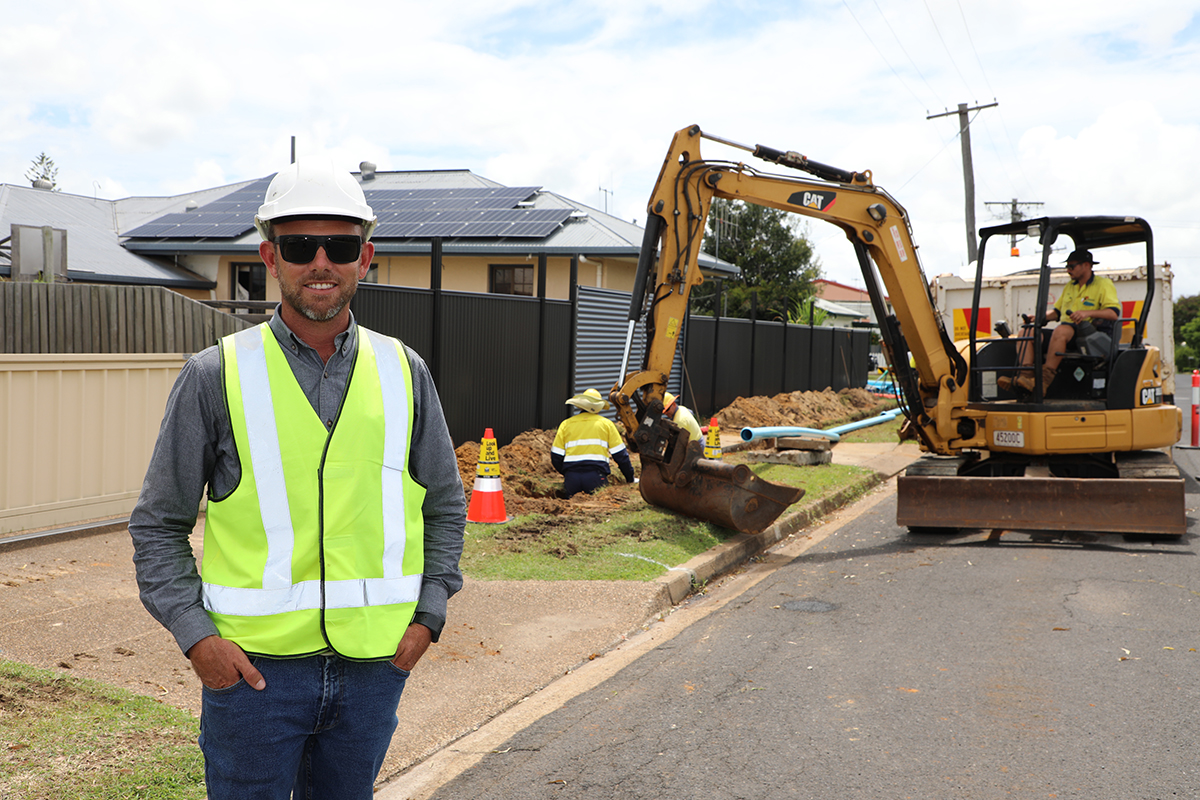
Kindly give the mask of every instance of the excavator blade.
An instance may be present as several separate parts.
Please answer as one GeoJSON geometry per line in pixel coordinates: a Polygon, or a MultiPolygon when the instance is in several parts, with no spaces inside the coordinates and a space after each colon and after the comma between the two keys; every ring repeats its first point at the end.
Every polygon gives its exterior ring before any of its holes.
{"type": "Polygon", "coordinates": [[[921,531],[973,528],[1017,530],[1122,533],[1180,536],[1187,532],[1184,480],[1169,455],[1158,450],[1117,454],[1118,478],[1072,478],[1035,475],[1008,477],[967,477],[956,474],[962,459],[929,456],[912,463],[897,482],[897,524],[921,531]]]}
{"type": "Polygon", "coordinates": [[[676,472],[674,483],[667,483],[658,465],[648,465],[642,472],[639,485],[642,496],[648,503],[675,511],[708,522],[745,533],[758,533],[772,524],[788,507],[803,497],[804,489],[772,483],[756,476],[747,465],[700,458],[676,472]]]}

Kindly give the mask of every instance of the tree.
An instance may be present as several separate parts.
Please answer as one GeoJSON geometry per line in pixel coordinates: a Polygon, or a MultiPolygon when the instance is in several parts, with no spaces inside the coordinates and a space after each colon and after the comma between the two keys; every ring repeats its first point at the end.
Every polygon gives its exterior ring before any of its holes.
{"type": "Polygon", "coordinates": [[[1175,366],[1177,374],[1185,373],[1200,367],[1200,295],[1180,297],[1173,305],[1174,348],[1175,366]]]}
{"type": "Polygon", "coordinates": [[[52,159],[42,152],[32,163],[24,176],[32,183],[41,180],[49,182],[51,190],[58,191],[56,180],[58,170],[52,159]]]}
{"type": "MultiPolygon", "coordinates": [[[[725,301],[721,310],[723,316],[750,317],[751,292],[757,292],[758,303],[757,317],[765,319],[786,319],[794,313],[797,307],[813,294],[812,281],[822,276],[820,263],[806,237],[795,232],[795,218],[787,212],[759,205],[718,199],[713,204],[708,221],[708,231],[701,250],[740,267],[741,277],[726,281],[725,301]]],[[[701,313],[713,313],[715,288],[706,282],[693,292],[693,309],[701,313]]]]}
{"type": "Polygon", "coordinates": [[[796,307],[787,319],[790,324],[811,324],[815,326],[821,326],[829,316],[827,310],[815,306],[816,296],[810,296],[796,307]]]}

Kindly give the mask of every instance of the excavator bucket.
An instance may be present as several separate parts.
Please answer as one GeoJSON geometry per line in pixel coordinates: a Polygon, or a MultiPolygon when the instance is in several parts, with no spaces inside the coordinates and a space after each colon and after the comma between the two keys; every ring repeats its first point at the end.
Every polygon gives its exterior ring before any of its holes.
{"type": "Polygon", "coordinates": [[[674,482],[667,482],[659,465],[648,465],[643,469],[639,484],[642,497],[650,504],[667,508],[692,517],[745,533],[758,533],[772,524],[788,507],[803,497],[804,489],[772,483],[756,476],[748,466],[702,458],[689,461],[675,473],[674,482]]]}

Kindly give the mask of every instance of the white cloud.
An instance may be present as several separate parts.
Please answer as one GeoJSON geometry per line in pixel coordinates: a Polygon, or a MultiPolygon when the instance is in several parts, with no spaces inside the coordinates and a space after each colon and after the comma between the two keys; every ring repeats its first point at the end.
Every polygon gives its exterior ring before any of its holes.
{"type": "MultiPolygon", "coordinates": [[[[974,113],[971,128],[979,225],[994,224],[1003,210],[986,202],[1042,201],[1044,213],[1136,213],[1155,224],[1160,256],[1177,264],[1176,293],[1200,293],[1199,231],[1184,205],[1198,164],[1200,60],[1196,3],[1173,0],[1014,0],[1003,4],[934,0],[812,0],[803,4],[616,0],[608,3],[472,0],[451,4],[357,0],[332,7],[316,0],[216,1],[191,7],[137,0],[65,0],[47,10],[29,3],[6,10],[5,46],[0,54],[0,181],[20,183],[31,159],[44,150],[58,162],[63,189],[83,194],[169,194],[267,175],[287,162],[293,135],[300,151],[326,149],[350,169],[369,159],[382,169],[465,168],[507,184],[538,185],[639,221],[673,131],[691,123],[738,141],[789,149],[847,169],[866,169],[909,210],[927,273],[955,271],[967,260],[957,117],[925,119],[960,102],[1001,105],[974,113]]],[[[814,222],[810,229],[830,278],[861,285],[857,266],[840,230],[814,222]]],[[[751,158],[705,143],[709,157],[751,158]]]]}

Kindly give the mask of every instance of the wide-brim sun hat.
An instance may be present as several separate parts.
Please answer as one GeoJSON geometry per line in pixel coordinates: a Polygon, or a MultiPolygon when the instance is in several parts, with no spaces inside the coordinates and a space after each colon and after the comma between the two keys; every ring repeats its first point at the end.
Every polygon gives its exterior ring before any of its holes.
{"type": "Polygon", "coordinates": [[[596,389],[589,389],[572,397],[565,401],[565,404],[569,404],[586,411],[597,412],[608,409],[610,405],[606,400],[604,400],[596,389]]]}

